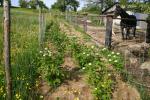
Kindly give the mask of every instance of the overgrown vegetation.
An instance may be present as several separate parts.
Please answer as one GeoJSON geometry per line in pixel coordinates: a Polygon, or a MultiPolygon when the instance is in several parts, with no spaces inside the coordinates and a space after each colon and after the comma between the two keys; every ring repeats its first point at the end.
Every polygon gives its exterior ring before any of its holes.
{"type": "MultiPolygon", "coordinates": [[[[38,17],[36,13],[29,12],[25,11],[19,11],[15,9],[10,10],[12,11],[12,14],[11,19],[12,17],[11,24],[12,22],[11,29],[11,59],[12,73],[13,81],[12,79],[13,85],[13,99],[16,100],[21,100],[34,99],[38,100],[40,96],[39,94],[35,92],[38,85],[38,83],[36,80],[38,76],[36,62],[36,55],[38,51],[38,17]]],[[[3,63],[4,62],[2,58],[3,48],[3,36],[2,27],[0,27],[0,60],[0,80],[1,78],[0,85],[0,98],[1,100],[5,100],[6,99],[5,84],[4,74],[3,63]]],[[[2,11],[0,8],[0,13],[2,16],[2,11]]],[[[0,21],[2,24],[2,18],[1,16],[0,21]]]]}
{"type": "MultiPolygon", "coordinates": [[[[110,54],[106,49],[102,49],[95,47],[97,46],[88,47],[85,45],[78,43],[77,39],[75,38],[68,38],[65,34],[65,33],[60,32],[59,25],[57,21],[55,19],[55,23],[52,19],[52,22],[46,27],[50,30],[47,33],[48,42],[49,40],[54,46],[58,48],[53,51],[52,49],[50,56],[49,55],[48,51],[45,56],[43,54],[44,58],[48,55],[50,59],[42,59],[42,64],[44,64],[45,67],[44,68],[48,68],[44,71],[47,72],[52,72],[49,70],[52,70],[50,66],[49,65],[51,65],[50,62],[53,62],[53,64],[55,67],[54,69],[53,67],[53,71],[55,78],[56,79],[50,80],[52,79],[48,80],[54,75],[50,74],[47,74],[43,76],[49,82],[47,83],[52,83],[51,86],[58,86],[56,85],[55,84],[57,78],[57,82],[59,85],[62,81],[63,83],[62,76],[64,75],[60,66],[63,62],[63,60],[65,52],[71,52],[68,54],[71,54],[78,62],[80,66],[80,70],[88,76],[87,79],[89,83],[92,86],[94,95],[97,100],[102,100],[100,99],[106,100],[110,100],[113,89],[114,81],[112,78],[113,74],[110,74],[108,65],[109,61],[107,58],[106,62],[101,60],[103,57],[102,53],[106,52],[108,52],[104,54],[110,54]],[[58,59],[54,59],[57,61],[55,61],[50,57],[53,56],[54,58],[59,54],[61,54],[61,57],[58,59]],[[59,64],[56,66],[55,65],[55,64],[58,60],[59,64]],[[56,73],[57,71],[59,74],[58,76],[56,73]],[[47,61],[49,61],[49,63],[47,64],[47,61]],[[46,67],[48,64],[49,67],[46,67]],[[60,58],[61,60],[60,62],[59,60],[60,58]],[[53,53],[54,51],[55,53],[55,54],[53,53]]],[[[122,68],[122,65],[120,61],[119,63],[120,57],[120,55],[115,53],[113,53],[113,58],[110,64],[117,65],[116,68],[117,70],[122,68]]],[[[43,68],[43,65],[41,65],[39,68],[39,69],[43,68]]]]}

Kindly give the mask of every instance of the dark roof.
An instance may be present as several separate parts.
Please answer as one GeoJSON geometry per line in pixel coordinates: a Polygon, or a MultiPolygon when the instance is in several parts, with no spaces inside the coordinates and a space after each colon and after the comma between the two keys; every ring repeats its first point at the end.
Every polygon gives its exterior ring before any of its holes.
{"type": "Polygon", "coordinates": [[[105,12],[114,6],[120,3],[118,2],[116,2],[111,6],[102,11],[102,14],[105,14],[105,12]]]}

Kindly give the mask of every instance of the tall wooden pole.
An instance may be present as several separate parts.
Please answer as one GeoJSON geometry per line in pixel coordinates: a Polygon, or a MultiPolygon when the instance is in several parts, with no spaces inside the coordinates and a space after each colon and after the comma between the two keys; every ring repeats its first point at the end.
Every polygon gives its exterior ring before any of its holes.
{"type": "Polygon", "coordinates": [[[106,28],[105,41],[105,47],[109,49],[111,48],[112,34],[112,29],[113,17],[111,15],[107,15],[107,19],[106,28]]]}
{"type": "Polygon", "coordinates": [[[150,43],[150,20],[147,21],[147,25],[146,38],[146,43],[150,43]]]}
{"type": "Polygon", "coordinates": [[[11,70],[10,55],[10,13],[9,0],[4,0],[4,6],[3,4],[4,8],[4,55],[5,69],[5,75],[7,84],[6,85],[7,96],[7,100],[11,100],[12,98],[12,83],[11,70]]]}
{"type": "Polygon", "coordinates": [[[39,7],[39,44],[40,50],[42,47],[42,9],[43,8],[39,7]]]}
{"type": "Polygon", "coordinates": [[[84,32],[87,32],[87,18],[88,14],[84,14],[84,19],[83,24],[84,32]]]}

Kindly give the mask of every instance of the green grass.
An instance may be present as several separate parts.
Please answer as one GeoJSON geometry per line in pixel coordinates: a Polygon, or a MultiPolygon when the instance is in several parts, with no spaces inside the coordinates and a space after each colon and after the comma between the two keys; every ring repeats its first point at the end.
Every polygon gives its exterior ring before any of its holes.
{"type": "MultiPolygon", "coordinates": [[[[39,94],[35,92],[37,87],[36,86],[36,80],[38,76],[36,68],[36,56],[39,49],[38,48],[38,26],[39,28],[38,21],[38,13],[36,13],[32,10],[28,9],[17,8],[13,8],[12,10],[11,8],[11,34],[10,32],[11,40],[11,64],[12,68],[13,86],[13,99],[16,100],[22,99],[23,100],[29,100],[31,99],[38,100],[40,95],[39,94]]],[[[4,62],[2,58],[3,50],[3,35],[2,24],[1,23],[0,25],[0,61],[1,59],[0,66],[0,79],[2,79],[4,80],[4,71],[2,66],[4,62]]],[[[5,89],[4,87],[0,92],[0,99],[3,100],[5,99],[5,94],[6,96],[5,89]]],[[[4,86],[5,82],[6,81],[0,81],[0,88],[4,86]]],[[[0,15],[2,15],[2,8],[0,8],[0,15]]],[[[0,17],[0,24],[3,20],[2,17],[0,17]]]]}

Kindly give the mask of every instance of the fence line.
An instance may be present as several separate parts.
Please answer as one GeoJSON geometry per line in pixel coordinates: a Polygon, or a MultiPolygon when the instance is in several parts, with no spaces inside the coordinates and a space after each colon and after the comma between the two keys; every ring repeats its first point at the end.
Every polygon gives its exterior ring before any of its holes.
{"type": "MultiPolygon", "coordinates": [[[[112,25],[113,21],[111,20],[116,19],[127,19],[125,18],[113,18],[112,15],[106,15],[94,16],[86,15],[88,16],[82,15],[72,15],[71,18],[72,16],[71,24],[76,24],[75,25],[75,26],[79,26],[79,27],[83,26],[83,28],[82,28],[84,32],[87,32],[88,28],[87,28],[89,23],[88,22],[88,18],[91,17],[97,17],[94,19],[98,20],[102,20],[99,18],[103,18],[103,17],[107,18],[106,32],[105,35],[106,35],[105,38],[105,46],[109,48],[111,47],[112,37],[112,25]],[[75,23],[74,23],[74,19],[77,22],[75,23]],[[81,22],[82,19],[82,24],[81,22]]],[[[142,76],[144,72],[142,70],[138,70],[142,72],[140,73],[137,72],[139,71],[135,71],[135,73],[130,73],[134,71],[132,68],[130,71],[127,71],[128,68],[127,68],[123,70],[122,69],[122,73],[126,75],[125,77],[128,81],[129,82],[136,86],[142,87],[138,90],[142,91],[143,87],[145,90],[145,87],[148,91],[150,90],[150,86],[144,83],[143,80],[143,76],[142,76]],[[141,77],[140,81],[139,82],[139,78],[134,79],[134,78],[136,75],[140,75],[141,77]]],[[[150,33],[150,29],[149,24],[150,26],[150,20],[137,19],[137,21],[143,21],[148,23],[148,28],[147,28],[145,41],[142,41],[148,43],[150,42],[150,41],[147,41],[150,39],[150,35],[147,34],[150,33]]],[[[126,67],[128,64],[131,69],[133,66],[132,61],[128,62],[129,60],[128,55],[125,55],[124,58],[125,63],[126,67]]],[[[145,60],[145,57],[143,53],[142,55],[138,55],[138,59],[137,63],[139,64],[138,66],[142,64],[145,60]]],[[[86,34],[88,35],[93,39],[95,39],[93,40],[98,42],[95,44],[99,46],[100,41],[99,43],[97,40],[98,39],[93,38],[90,34],[86,34]]],[[[132,56],[131,53],[130,56],[132,56]]],[[[66,20],[68,20],[67,18],[66,20]]],[[[130,20],[129,18],[128,20],[130,20]]],[[[100,25],[99,26],[100,28],[100,25]]]]}

